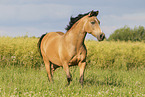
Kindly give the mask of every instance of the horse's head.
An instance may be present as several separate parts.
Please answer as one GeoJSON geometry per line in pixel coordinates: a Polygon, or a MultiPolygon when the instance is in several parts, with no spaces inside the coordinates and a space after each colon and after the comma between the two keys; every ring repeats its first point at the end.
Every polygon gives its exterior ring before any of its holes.
{"type": "Polygon", "coordinates": [[[87,16],[84,17],[84,28],[85,32],[86,32],[93,35],[94,36],[100,41],[104,40],[105,36],[105,35],[102,31],[100,27],[100,22],[97,18],[96,16],[98,15],[99,11],[94,11],[90,12],[87,16]]]}

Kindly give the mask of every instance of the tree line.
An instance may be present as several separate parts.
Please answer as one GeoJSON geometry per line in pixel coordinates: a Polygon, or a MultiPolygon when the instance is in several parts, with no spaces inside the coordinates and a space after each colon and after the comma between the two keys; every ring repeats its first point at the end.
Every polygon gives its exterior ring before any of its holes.
{"type": "Polygon", "coordinates": [[[145,28],[143,26],[135,27],[134,28],[134,29],[131,28],[127,26],[123,26],[125,27],[116,30],[112,33],[108,39],[108,41],[114,40],[115,41],[119,41],[117,40],[122,41],[145,41],[145,28]]]}

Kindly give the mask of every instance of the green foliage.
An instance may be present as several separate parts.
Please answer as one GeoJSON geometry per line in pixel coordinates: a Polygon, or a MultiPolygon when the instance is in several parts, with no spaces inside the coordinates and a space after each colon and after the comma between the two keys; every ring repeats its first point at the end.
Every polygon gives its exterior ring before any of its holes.
{"type": "Polygon", "coordinates": [[[115,30],[113,34],[111,34],[109,38],[108,39],[108,40],[112,40],[117,41],[117,40],[124,41],[145,41],[145,28],[142,26],[137,27],[139,28],[135,27],[134,29],[129,28],[131,27],[125,26],[124,27],[119,29],[115,30]]]}

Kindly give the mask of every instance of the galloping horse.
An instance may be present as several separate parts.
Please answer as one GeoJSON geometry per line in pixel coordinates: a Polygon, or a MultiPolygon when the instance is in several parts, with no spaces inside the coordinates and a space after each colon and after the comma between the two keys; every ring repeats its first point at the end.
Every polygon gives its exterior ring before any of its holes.
{"type": "Polygon", "coordinates": [[[87,33],[91,34],[96,37],[99,41],[101,41],[105,38],[105,34],[102,31],[99,26],[100,22],[96,17],[98,15],[99,11],[91,11],[91,12],[84,14],[80,14],[76,17],[75,18],[71,17],[69,24],[66,29],[67,31],[66,33],[60,32],[51,32],[47,34],[42,35],[38,43],[39,50],[45,64],[46,70],[48,75],[49,81],[52,81],[52,78],[54,70],[59,67],[62,66],[65,72],[66,72],[68,84],[69,86],[71,79],[72,81],[72,77],[69,71],[69,66],[76,65],[78,65],[80,68],[80,78],[79,82],[83,85],[84,76],[84,72],[86,64],[86,59],[87,51],[86,47],[84,43],[85,37],[87,33]]]}

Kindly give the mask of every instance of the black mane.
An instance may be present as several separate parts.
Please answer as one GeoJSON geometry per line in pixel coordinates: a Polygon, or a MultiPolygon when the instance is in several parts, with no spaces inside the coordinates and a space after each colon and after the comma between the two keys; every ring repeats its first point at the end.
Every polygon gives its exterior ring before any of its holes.
{"type": "Polygon", "coordinates": [[[90,13],[91,12],[89,12],[84,14],[80,14],[76,17],[72,17],[72,15],[70,19],[69,25],[66,25],[68,26],[64,29],[68,30],[66,31],[70,30],[73,25],[79,20],[90,13]]]}

